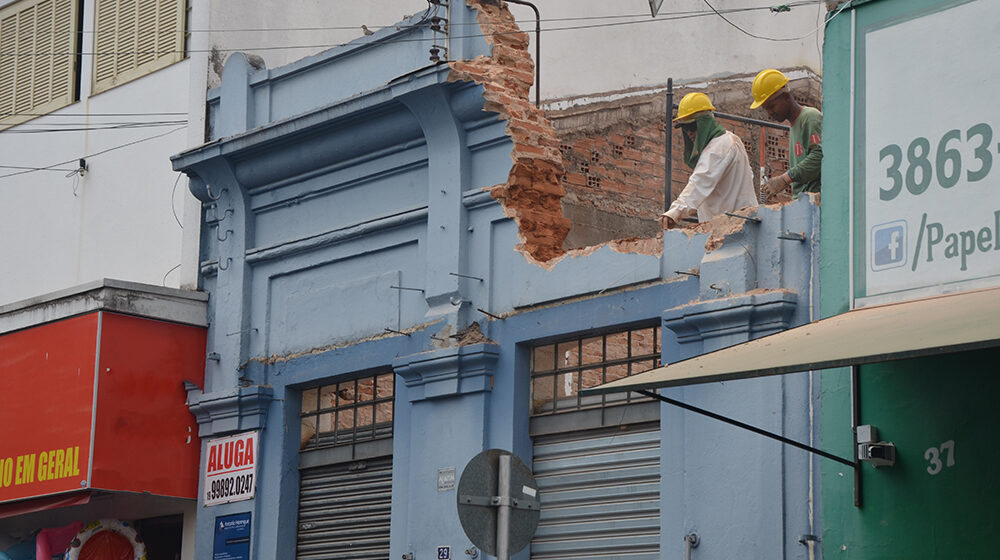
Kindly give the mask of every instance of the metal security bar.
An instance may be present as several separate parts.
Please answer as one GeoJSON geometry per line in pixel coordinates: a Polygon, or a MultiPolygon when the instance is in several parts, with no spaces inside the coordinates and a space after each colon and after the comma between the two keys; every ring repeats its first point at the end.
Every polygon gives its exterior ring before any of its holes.
{"type": "Polygon", "coordinates": [[[393,433],[394,374],[390,372],[324,385],[303,391],[301,418],[302,440],[301,449],[307,449],[354,444],[363,441],[391,437],[393,433]]]}
{"type": "Polygon", "coordinates": [[[561,413],[648,400],[628,393],[587,397],[581,397],[578,391],[656,368],[660,365],[661,342],[658,328],[654,326],[570,339],[565,341],[537,346],[532,349],[531,376],[531,416],[537,416],[561,413]]]}

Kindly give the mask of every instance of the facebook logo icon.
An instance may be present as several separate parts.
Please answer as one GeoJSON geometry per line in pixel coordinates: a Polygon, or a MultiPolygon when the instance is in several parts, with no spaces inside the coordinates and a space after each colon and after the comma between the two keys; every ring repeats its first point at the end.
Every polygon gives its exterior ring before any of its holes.
{"type": "Polygon", "coordinates": [[[907,226],[905,221],[901,220],[874,226],[871,231],[872,271],[878,271],[906,265],[907,254],[906,250],[907,226]]]}

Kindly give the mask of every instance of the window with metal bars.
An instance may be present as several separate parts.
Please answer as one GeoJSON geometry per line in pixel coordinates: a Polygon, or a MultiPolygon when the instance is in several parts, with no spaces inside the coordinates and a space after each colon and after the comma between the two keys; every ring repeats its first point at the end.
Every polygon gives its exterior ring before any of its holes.
{"type": "Polygon", "coordinates": [[[390,372],[320,386],[303,391],[301,413],[301,450],[353,444],[360,442],[392,437],[393,429],[394,374],[390,372]]]}
{"type": "Polygon", "coordinates": [[[637,397],[630,393],[582,397],[578,394],[581,388],[588,388],[650,370],[660,365],[661,344],[658,327],[644,327],[597,335],[593,335],[533,347],[531,358],[531,416],[539,416],[649,400],[648,397],[637,397]]]}

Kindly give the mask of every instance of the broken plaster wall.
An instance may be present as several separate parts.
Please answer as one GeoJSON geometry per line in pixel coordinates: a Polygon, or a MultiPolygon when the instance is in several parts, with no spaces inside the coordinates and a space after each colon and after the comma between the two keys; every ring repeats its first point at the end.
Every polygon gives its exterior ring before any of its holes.
{"type": "Polygon", "coordinates": [[[529,91],[534,80],[534,64],[528,49],[528,34],[521,32],[506,5],[482,0],[468,0],[468,5],[478,10],[478,22],[491,48],[491,55],[452,63],[451,81],[470,80],[484,86],[485,110],[494,111],[507,121],[506,129],[514,144],[511,154],[513,162],[507,183],[493,187],[490,194],[503,205],[505,213],[517,222],[521,242],[518,248],[533,260],[546,262],[564,255],[563,243],[570,230],[570,221],[562,213],[561,200],[565,193],[561,180],[565,172],[555,130],[539,108],[529,100],[529,91]]]}
{"type": "MultiPolygon", "coordinates": [[[[578,105],[572,100],[558,100],[548,105],[560,109],[541,110],[528,99],[535,73],[527,34],[520,30],[505,3],[468,0],[468,5],[476,9],[480,27],[491,46],[491,55],[452,63],[451,80],[470,80],[484,86],[485,109],[499,113],[514,144],[511,156],[513,163],[507,182],[491,188],[491,193],[518,225],[519,249],[532,261],[551,264],[556,258],[611,241],[657,237],[661,231],[658,217],[665,209],[665,93],[636,90],[600,95],[607,100],[578,105]]],[[[759,184],[761,171],[768,177],[787,170],[788,132],[723,118],[723,125],[743,139],[752,163],[755,184],[759,184]]],[[[675,101],[692,91],[706,92],[721,112],[766,120],[762,110],[749,110],[749,82],[753,76],[740,76],[677,87],[675,101]]],[[[792,79],[791,88],[798,102],[817,107],[821,105],[819,77],[806,68],[786,69],[792,79]]],[[[679,131],[673,130],[671,200],[685,187],[690,170],[683,162],[683,146],[679,131]]]]}

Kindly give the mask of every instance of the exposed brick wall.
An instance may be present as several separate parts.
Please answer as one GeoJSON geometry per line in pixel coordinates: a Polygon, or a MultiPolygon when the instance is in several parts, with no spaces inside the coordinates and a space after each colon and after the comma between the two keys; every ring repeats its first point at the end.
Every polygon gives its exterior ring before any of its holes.
{"type": "MultiPolygon", "coordinates": [[[[484,109],[496,112],[507,122],[506,131],[513,141],[512,166],[506,183],[492,187],[491,192],[517,224],[520,238],[519,250],[538,264],[551,263],[568,253],[612,241],[656,237],[660,232],[658,217],[664,211],[665,101],[663,94],[602,103],[544,114],[528,97],[534,76],[534,64],[528,49],[529,39],[518,27],[506,4],[498,0],[466,0],[469,6],[477,10],[479,24],[491,48],[491,56],[452,62],[449,80],[468,80],[484,85],[484,109]]],[[[770,128],[763,135],[759,127],[720,118],[721,125],[739,135],[746,145],[757,186],[762,163],[768,177],[787,170],[788,133],[770,128]]],[[[749,110],[749,80],[736,79],[714,84],[705,89],[720,112],[766,119],[762,110],[749,110]]],[[[683,163],[681,132],[670,127],[673,137],[671,190],[673,199],[683,190],[691,170],[683,163]]],[[[805,104],[819,106],[820,87],[818,79],[804,79],[790,84],[796,99],[805,104]]],[[[675,102],[692,89],[679,88],[675,92],[675,102]]]]}
{"type": "Polygon", "coordinates": [[[534,79],[534,64],[528,49],[528,36],[519,30],[514,18],[504,3],[485,0],[467,0],[468,5],[477,10],[479,24],[492,49],[490,57],[480,57],[470,60],[452,62],[450,80],[469,80],[484,85],[485,110],[498,112],[507,122],[507,132],[515,144],[511,154],[513,163],[507,182],[492,188],[490,193],[503,204],[504,212],[517,222],[521,242],[517,248],[537,262],[544,263],[564,255],[563,243],[570,229],[570,220],[563,216],[561,200],[565,193],[561,180],[565,172],[555,131],[546,117],[529,99],[529,91],[534,79]]]}
{"type": "MultiPolygon", "coordinates": [[[[658,215],[664,210],[665,94],[659,94],[548,112],[548,116],[557,130],[566,173],[561,181],[567,193],[562,202],[564,215],[571,219],[572,227],[564,245],[567,250],[591,246],[611,240],[632,237],[653,237],[659,233],[658,215]]],[[[770,177],[787,170],[788,148],[788,132],[770,128],[762,131],[761,127],[719,117],[723,127],[737,134],[745,144],[754,174],[754,184],[759,185],[763,136],[763,163],[765,175],[770,177]]],[[[747,81],[736,80],[713,85],[705,89],[720,112],[766,120],[763,110],[750,110],[747,81]]],[[[673,141],[671,190],[673,199],[683,190],[691,171],[683,161],[683,143],[680,131],[671,127],[673,141]]],[[[792,83],[793,95],[802,103],[819,107],[819,80],[803,79],[792,83]]],[[[680,88],[675,91],[675,103],[691,90],[680,88]]]]}

